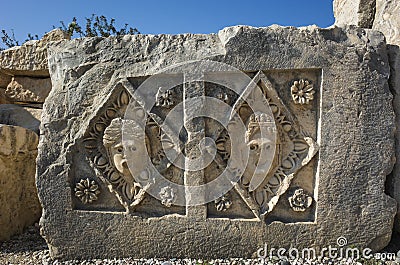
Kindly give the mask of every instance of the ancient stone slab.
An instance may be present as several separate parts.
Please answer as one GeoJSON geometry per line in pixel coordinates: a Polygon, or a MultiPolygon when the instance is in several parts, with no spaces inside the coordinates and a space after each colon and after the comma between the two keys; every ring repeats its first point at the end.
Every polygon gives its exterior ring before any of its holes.
{"type": "Polygon", "coordinates": [[[50,78],[39,78],[23,77],[17,76],[12,78],[11,82],[8,85],[5,91],[5,93],[9,100],[13,102],[39,103],[43,103],[46,98],[51,90],[52,86],[50,78]]]}
{"type": "MultiPolygon", "coordinates": [[[[333,0],[334,15],[336,19],[335,25],[342,26],[350,25],[354,25],[365,28],[372,28],[373,23],[376,10],[376,0],[333,0]]],[[[385,1],[387,0],[382,0],[382,2],[385,1]]]]}
{"type": "Polygon", "coordinates": [[[389,66],[384,36],[378,32],[354,27],[329,29],[280,27],[258,28],[239,26],[222,29],[218,34],[202,35],[144,35],[103,38],[89,38],[53,43],[49,51],[49,63],[53,88],[44,104],[37,168],[37,186],[44,211],[41,220],[42,232],[49,245],[51,255],[58,258],[101,257],[194,257],[211,258],[252,256],[267,243],[270,247],[299,248],[335,246],[339,237],[345,237],[350,245],[380,250],[389,242],[396,208],[394,200],[385,194],[385,180],[394,165],[394,116],[388,84],[389,66]],[[207,200],[215,187],[226,191],[213,200],[207,200]],[[211,187],[191,191],[210,183],[211,187]]]}
{"type": "Polygon", "coordinates": [[[13,235],[22,232],[24,228],[37,222],[41,214],[41,208],[37,197],[37,193],[35,183],[35,173],[38,138],[37,134],[22,127],[0,124],[0,181],[1,185],[0,192],[0,241],[8,240],[13,235]]]}
{"type": "Polygon", "coordinates": [[[48,77],[49,75],[47,60],[47,46],[52,41],[58,41],[62,39],[67,39],[71,38],[59,29],[55,29],[43,36],[42,40],[34,41],[29,41],[21,46],[17,46],[0,52],[0,71],[1,71],[10,75],[36,76],[43,77],[48,77]]]}

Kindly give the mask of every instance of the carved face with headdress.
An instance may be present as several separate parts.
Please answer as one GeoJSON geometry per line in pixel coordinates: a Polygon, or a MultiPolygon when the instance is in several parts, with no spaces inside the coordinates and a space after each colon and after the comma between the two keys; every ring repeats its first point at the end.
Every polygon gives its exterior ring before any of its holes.
{"type": "Polygon", "coordinates": [[[256,112],[250,116],[247,122],[247,129],[245,137],[245,141],[249,148],[249,158],[248,163],[247,170],[250,174],[244,176],[243,183],[245,185],[249,185],[251,178],[256,176],[258,177],[265,178],[271,166],[274,159],[275,154],[275,150],[272,145],[275,144],[275,135],[273,118],[264,113],[256,112]]]}
{"type": "Polygon", "coordinates": [[[103,139],[103,144],[106,148],[107,154],[112,164],[117,171],[124,176],[127,181],[134,182],[133,176],[140,173],[146,165],[146,157],[147,153],[145,141],[146,137],[144,131],[136,121],[132,120],[124,120],[120,118],[116,118],[111,121],[109,126],[105,129],[103,139]],[[122,130],[124,130],[124,139],[122,139],[122,130]]]}

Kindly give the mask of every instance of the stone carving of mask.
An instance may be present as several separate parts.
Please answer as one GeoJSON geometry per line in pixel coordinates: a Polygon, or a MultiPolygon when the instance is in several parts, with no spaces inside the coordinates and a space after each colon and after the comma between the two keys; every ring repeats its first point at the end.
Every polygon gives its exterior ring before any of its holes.
{"type": "Polygon", "coordinates": [[[135,190],[139,188],[140,186],[134,179],[135,174],[139,174],[143,171],[143,167],[146,165],[146,153],[147,155],[146,145],[143,141],[145,136],[143,131],[138,124],[138,123],[132,120],[123,120],[120,118],[114,118],[104,132],[103,140],[103,144],[107,150],[107,154],[114,168],[124,177],[126,181],[130,183],[135,190]],[[122,129],[124,125],[124,130],[128,130],[125,134],[124,142],[122,142],[122,129]],[[128,159],[126,156],[128,153],[128,159]]]}
{"type": "Polygon", "coordinates": [[[273,119],[264,113],[257,112],[251,115],[247,123],[247,129],[245,137],[245,141],[249,148],[249,159],[247,169],[242,181],[245,186],[249,185],[252,178],[255,177],[264,179],[266,176],[273,162],[275,154],[274,143],[275,135],[273,119]]]}

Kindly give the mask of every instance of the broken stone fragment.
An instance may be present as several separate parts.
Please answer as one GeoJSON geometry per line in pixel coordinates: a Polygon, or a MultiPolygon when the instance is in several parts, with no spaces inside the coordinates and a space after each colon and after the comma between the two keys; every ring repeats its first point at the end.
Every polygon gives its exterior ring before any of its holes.
{"type": "Polygon", "coordinates": [[[399,18],[400,10],[400,1],[376,0],[376,14],[373,26],[373,29],[381,31],[385,36],[388,44],[400,45],[400,16],[399,18]]]}

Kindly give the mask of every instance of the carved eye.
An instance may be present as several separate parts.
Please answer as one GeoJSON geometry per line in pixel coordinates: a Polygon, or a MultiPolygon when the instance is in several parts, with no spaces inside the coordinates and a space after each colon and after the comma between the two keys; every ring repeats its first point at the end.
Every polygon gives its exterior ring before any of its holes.
{"type": "Polygon", "coordinates": [[[250,149],[251,151],[255,151],[258,150],[259,147],[258,144],[250,144],[250,149]]]}
{"type": "Polygon", "coordinates": [[[123,147],[118,147],[117,150],[117,152],[122,153],[123,151],[123,147]]]}

